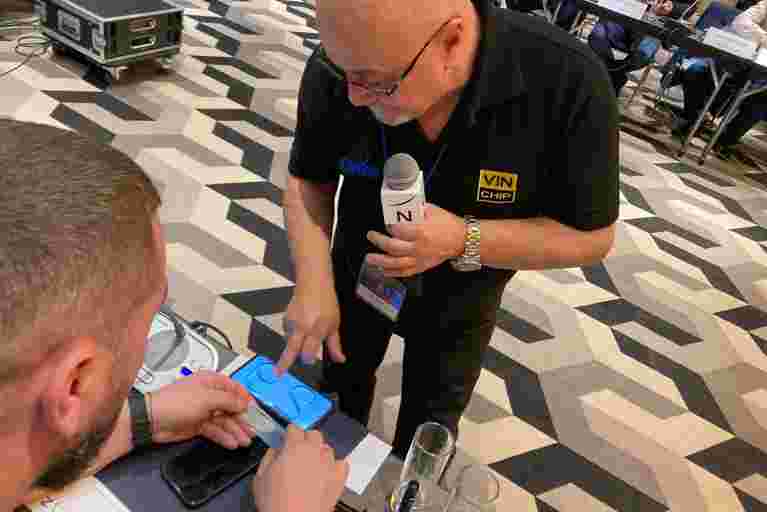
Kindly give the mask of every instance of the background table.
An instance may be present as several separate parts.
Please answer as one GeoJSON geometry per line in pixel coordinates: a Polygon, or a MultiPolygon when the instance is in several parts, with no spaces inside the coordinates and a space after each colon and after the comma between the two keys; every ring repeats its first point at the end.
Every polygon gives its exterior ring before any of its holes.
{"type": "MultiPolygon", "coordinates": [[[[665,25],[660,18],[648,12],[642,19],[633,18],[612,10],[591,0],[575,0],[579,11],[589,13],[620,24],[641,36],[650,36],[659,39],[666,48],[674,46],[686,51],[688,57],[712,58],[711,73],[715,83],[715,87],[678,152],[676,157],[681,158],[686,154],[689,144],[699,131],[706,113],[724,84],[736,74],[747,73],[751,76],[756,75],[767,76],[767,69],[753,60],[741,57],[709,45],[703,42],[701,33],[689,33],[680,26],[676,28],[672,25],[665,25]]],[[[698,163],[702,165],[711,149],[723,131],[735,115],[739,106],[746,97],[765,91],[767,87],[761,88],[756,91],[747,91],[752,80],[750,78],[739,91],[722,114],[722,120],[714,136],[705,146],[698,159],[698,163]]],[[[578,23],[580,12],[573,25],[578,23]]]]}

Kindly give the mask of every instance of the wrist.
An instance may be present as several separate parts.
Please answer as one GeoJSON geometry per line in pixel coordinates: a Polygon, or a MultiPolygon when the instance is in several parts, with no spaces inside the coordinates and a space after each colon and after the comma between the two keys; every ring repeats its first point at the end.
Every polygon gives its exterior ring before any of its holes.
{"type": "Polygon", "coordinates": [[[144,395],[136,391],[132,390],[127,401],[127,405],[129,417],[131,445],[134,449],[143,448],[152,444],[154,436],[151,407],[151,394],[144,395]]]}
{"type": "Polygon", "coordinates": [[[481,250],[481,227],[479,219],[467,214],[463,220],[464,225],[463,250],[458,256],[450,260],[452,265],[455,270],[464,272],[481,270],[482,266],[480,248],[481,250]]]}
{"type": "Polygon", "coordinates": [[[323,295],[329,292],[335,293],[335,287],[334,276],[332,270],[323,271],[316,269],[315,273],[307,272],[303,279],[299,279],[296,275],[295,295],[303,298],[314,299],[319,295],[323,295]]]}
{"type": "Polygon", "coordinates": [[[297,291],[302,290],[311,291],[317,289],[324,289],[330,286],[334,286],[334,277],[330,255],[328,254],[326,262],[324,257],[321,261],[314,261],[300,265],[296,264],[296,270],[295,287],[297,291]]]}

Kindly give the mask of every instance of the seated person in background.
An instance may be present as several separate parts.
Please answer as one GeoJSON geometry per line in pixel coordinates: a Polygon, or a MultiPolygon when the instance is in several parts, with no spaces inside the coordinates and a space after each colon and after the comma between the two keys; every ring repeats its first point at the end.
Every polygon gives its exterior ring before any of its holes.
{"type": "MultiPolygon", "coordinates": [[[[709,68],[711,60],[702,58],[690,58],[683,63],[680,74],[685,99],[683,113],[672,129],[672,134],[684,139],[689,133],[695,121],[715,87],[709,68]]],[[[741,105],[738,112],[722,133],[714,148],[714,152],[725,158],[732,156],[732,147],[759,121],[767,119],[767,92],[748,97],[741,105]]],[[[767,47],[767,0],[762,0],[737,16],[731,24],[732,29],[738,34],[752,39],[762,46],[767,47]]],[[[718,94],[710,108],[711,113],[718,113],[736,91],[743,86],[746,76],[737,76],[729,80],[718,94]]],[[[752,87],[762,87],[767,85],[767,79],[753,81],[752,87]]]]}
{"type": "MultiPolygon", "coordinates": [[[[642,37],[631,30],[613,21],[604,20],[597,23],[590,34],[588,40],[590,46],[604,61],[618,98],[621,90],[628,80],[628,73],[646,66],[652,62],[660,45],[660,41],[652,37],[642,37]],[[629,54],[623,59],[616,59],[612,50],[616,50],[629,54]]],[[[652,12],[657,16],[664,16],[679,17],[687,10],[689,4],[667,0],[661,0],[651,5],[652,12]]]]}
{"type": "Polygon", "coordinates": [[[576,17],[579,11],[576,2],[573,0],[543,0],[552,14],[556,13],[556,18],[554,22],[556,25],[565,30],[569,31],[572,27],[576,17]]]}
{"type": "MultiPolygon", "coordinates": [[[[39,492],[55,491],[100,469],[140,445],[181,441],[202,435],[230,449],[249,445],[255,433],[241,416],[252,400],[245,389],[224,375],[200,372],[146,396],[127,397],[144,358],[149,328],[155,314],[167,296],[165,243],[156,213],[161,203],[156,187],[131,159],[114,149],[59,128],[0,119],[0,321],[0,512],[6,512],[42,497],[39,492]],[[149,420],[149,429],[136,422],[145,417],[149,420]]],[[[253,485],[257,509],[262,512],[328,512],[333,509],[343,489],[347,471],[345,462],[338,462],[318,432],[305,433],[292,426],[279,453],[269,452],[253,485]]]]}

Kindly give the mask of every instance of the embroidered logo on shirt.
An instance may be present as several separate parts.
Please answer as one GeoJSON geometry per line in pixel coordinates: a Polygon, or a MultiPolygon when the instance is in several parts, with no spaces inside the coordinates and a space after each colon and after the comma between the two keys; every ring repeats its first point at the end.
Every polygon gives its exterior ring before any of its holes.
{"type": "Polygon", "coordinates": [[[338,164],[341,171],[344,176],[357,177],[376,178],[382,175],[381,170],[376,166],[363,161],[356,161],[349,158],[343,158],[339,160],[338,164]]]}
{"type": "Polygon", "coordinates": [[[476,201],[481,202],[499,204],[509,204],[515,202],[518,183],[518,174],[507,172],[487,170],[481,170],[480,173],[476,201]]]}

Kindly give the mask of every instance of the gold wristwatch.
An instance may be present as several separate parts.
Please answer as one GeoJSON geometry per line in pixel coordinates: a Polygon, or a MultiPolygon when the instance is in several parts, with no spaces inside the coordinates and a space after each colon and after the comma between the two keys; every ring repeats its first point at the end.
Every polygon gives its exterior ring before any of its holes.
{"type": "Polygon", "coordinates": [[[460,256],[451,260],[451,264],[455,270],[464,272],[469,271],[475,271],[482,268],[480,257],[480,221],[473,216],[467,215],[463,218],[466,226],[466,235],[464,249],[464,253],[460,256]]]}

